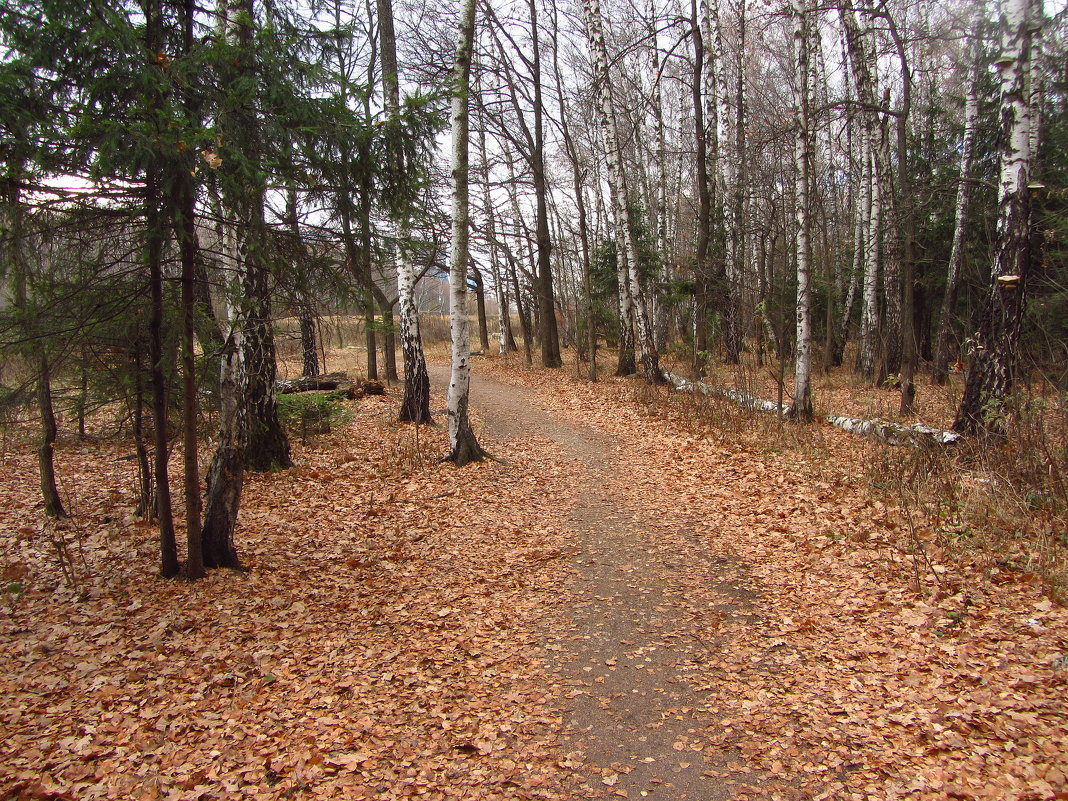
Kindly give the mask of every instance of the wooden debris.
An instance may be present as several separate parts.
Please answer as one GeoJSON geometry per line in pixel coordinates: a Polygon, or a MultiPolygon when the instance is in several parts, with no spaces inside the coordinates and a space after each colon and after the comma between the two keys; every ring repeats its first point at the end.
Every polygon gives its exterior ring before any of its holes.
{"type": "MultiPolygon", "coordinates": [[[[936,428],[920,423],[905,425],[881,419],[870,420],[829,414],[825,419],[831,425],[854,434],[874,437],[888,444],[898,446],[921,447],[928,445],[946,445],[955,443],[961,439],[961,434],[936,428]]],[[[696,391],[706,395],[713,395],[731,400],[741,407],[757,411],[789,416],[791,407],[764,400],[730,388],[715,387],[699,382],[692,382],[675,374],[665,371],[665,376],[678,391],[696,391]]]]}

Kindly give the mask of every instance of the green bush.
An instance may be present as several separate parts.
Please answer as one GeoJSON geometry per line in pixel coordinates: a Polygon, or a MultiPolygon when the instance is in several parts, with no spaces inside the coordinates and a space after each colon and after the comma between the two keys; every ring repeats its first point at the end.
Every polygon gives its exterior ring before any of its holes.
{"type": "Polygon", "coordinates": [[[348,418],[350,412],[343,403],[344,397],[341,392],[307,392],[279,395],[278,400],[280,421],[289,429],[300,434],[304,439],[309,435],[329,433],[348,418]]]}

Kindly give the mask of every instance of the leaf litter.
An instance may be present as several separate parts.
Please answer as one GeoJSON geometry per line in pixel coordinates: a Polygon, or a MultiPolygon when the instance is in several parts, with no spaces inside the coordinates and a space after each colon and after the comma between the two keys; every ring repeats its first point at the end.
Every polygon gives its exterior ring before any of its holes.
{"type": "MultiPolygon", "coordinates": [[[[567,636],[574,570],[566,558],[575,541],[566,514],[586,476],[546,438],[535,433],[488,445],[503,459],[459,471],[435,461],[445,449],[443,433],[392,425],[395,399],[361,401],[345,428],[297,449],[298,466],[282,473],[249,476],[236,540],[247,572],[216,571],[196,585],[156,579],[154,529],[133,518],[133,472],[121,442],[61,443],[57,461],[74,522],[42,525],[31,449],[9,445],[2,455],[0,522],[5,590],[0,626],[0,793],[11,798],[560,798],[589,795],[584,757],[568,739],[553,651],[567,636]]],[[[561,420],[597,431],[614,443],[616,477],[609,488],[625,513],[698,534],[691,546],[732,567],[730,587],[685,558],[670,564],[693,597],[685,680],[702,692],[702,725],[675,750],[680,764],[731,754],[717,773],[735,798],[997,798],[1026,800],[1068,797],[1068,617],[1028,574],[936,555],[937,587],[917,588],[896,510],[873,500],[856,474],[852,440],[830,437],[825,464],[677,423],[668,403],[648,403],[628,381],[586,383],[483,359],[478,371],[536,390],[539,406],[561,420]]],[[[633,765],[601,766],[600,792],[613,796],[633,765]]]]}

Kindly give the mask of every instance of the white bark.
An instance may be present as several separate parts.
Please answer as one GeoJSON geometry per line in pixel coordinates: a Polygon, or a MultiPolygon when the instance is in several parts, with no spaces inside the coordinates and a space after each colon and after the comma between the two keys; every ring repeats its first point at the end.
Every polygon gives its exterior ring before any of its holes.
{"type": "Polygon", "coordinates": [[[610,189],[618,223],[623,227],[620,252],[626,250],[628,265],[629,299],[632,304],[645,377],[651,383],[664,383],[640,279],[638,252],[630,206],[626,174],[623,167],[609,72],[607,51],[603,32],[599,0],[585,0],[584,5],[589,40],[594,60],[594,67],[601,109],[602,127],[610,177],[610,189]]]}
{"type": "Polygon", "coordinates": [[[942,305],[936,344],[932,378],[935,383],[944,383],[948,369],[949,343],[951,324],[963,263],[964,237],[967,228],[967,216],[971,190],[971,172],[979,113],[978,92],[979,66],[978,61],[978,46],[973,44],[971,56],[972,61],[966,95],[964,124],[955,212],[954,230],[947,270],[947,285],[942,305]]]}
{"type": "MultiPolygon", "coordinates": [[[[878,419],[870,420],[852,417],[829,415],[824,419],[831,425],[853,434],[874,437],[888,444],[898,446],[923,447],[932,444],[952,444],[962,439],[959,434],[918,423],[907,426],[899,423],[878,419]]],[[[671,372],[665,372],[666,379],[677,391],[696,392],[705,395],[723,398],[742,408],[752,411],[780,415],[788,418],[793,416],[791,407],[782,408],[777,404],[730,388],[716,387],[699,382],[692,382],[671,372]]]]}
{"type": "Polygon", "coordinates": [[[810,41],[808,11],[804,0],[792,0],[796,23],[795,33],[796,61],[795,111],[797,127],[795,145],[796,190],[795,195],[797,282],[796,313],[795,398],[792,415],[795,419],[808,421],[812,417],[811,372],[812,323],[811,318],[810,270],[811,260],[809,207],[812,137],[809,105],[810,77],[810,41]]]}
{"type": "Polygon", "coordinates": [[[957,432],[972,433],[980,430],[1005,431],[1004,406],[1015,382],[1016,364],[1029,275],[1031,270],[1031,209],[1029,184],[1033,119],[1030,104],[1032,94],[1027,82],[1030,66],[1032,41],[1040,21],[1034,17],[1034,0],[1006,0],[1003,4],[1004,25],[1001,55],[997,59],[1001,82],[1001,143],[998,220],[995,256],[985,308],[982,317],[973,361],[954,428],[957,432]]]}
{"type": "Polygon", "coordinates": [[[450,443],[449,459],[461,466],[471,461],[480,460],[484,455],[474,436],[468,415],[470,384],[470,350],[467,302],[467,269],[469,258],[470,219],[469,198],[469,102],[471,65],[473,54],[475,19],[475,0],[464,0],[456,58],[453,74],[453,92],[451,104],[452,154],[451,164],[452,186],[452,237],[450,253],[450,302],[452,349],[452,369],[447,401],[450,443]]]}

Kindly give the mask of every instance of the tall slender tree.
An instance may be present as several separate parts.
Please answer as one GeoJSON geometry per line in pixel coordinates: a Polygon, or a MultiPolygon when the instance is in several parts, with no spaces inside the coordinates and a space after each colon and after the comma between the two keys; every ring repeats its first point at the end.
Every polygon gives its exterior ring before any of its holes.
{"type": "Polygon", "coordinates": [[[978,85],[980,64],[979,55],[979,30],[973,36],[972,44],[969,50],[970,65],[966,87],[964,122],[955,210],[953,238],[947,268],[946,290],[943,299],[936,338],[934,357],[931,368],[931,383],[937,385],[944,385],[948,374],[950,341],[963,264],[969,205],[972,194],[972,184],[971,173],[979,118],[978,85]]]}
{"type": "Polygon", "coordinates": [[[805,0],[791,0],[796,25],[794,34],[796,63],[795,116],[796,131],[795,164],[796,269],[797,273],[795,377],[794,401],[791,412],[792,419],[801,422],[809,422],[813,417],[811,382],[812,321],[810,216],[812,155],[812,125],[810,104],[811,54],[810,11],[805,0]]]}
{"type": "MultiPolygon", "coordinates": [[[[430,423],[432,419],[429,405],[430,387],[420,331],[418,312],[415,297],[416,274],[410,251],[407,215],[410,211],[410,204],[399,204],[392,214],[398,231],[397,274],[401,345],[405,377],[404,394],[398,418],[401,422],[430,423]]],[[[405,171],[403,149],[399,147],[400,129],[400,84],[393,13],[391,0],[378,0],[379,32],[381,43],[382,75],[387,122],[390,127],[390,167],[399,178],[405,171]]]]}
{"type": "Polygon", "coordinates": [[[633,312],[645,378],[652,384],[664,384],[666,380],[661,369],[650,322],[641,278],[637,234],[618,130],[599,0],[584,0],[587,33],[593,57],[595,78],[600,105],[602,134],[609,166],[609,181],[617,227],[617,256],[627,262],[626,293],[633,312]]]}
{"type": "Polygon", "coordinates": [[[1035,0],[1005,0],[1002,4],[1002,52],[995,64],[1000,72],[1001,102],[1000,170],[996,243],[990,283],[982,313],[970,370],[953,428],[962,433],[1005,432],[1007,424],[1007,402],[1016,378],[1020,334],[1032,261],[1030,177],[1031,173],[1032,115],[1029,77],[1033,36],[1042,23],[1035,11],[1035,0]]]}
{"type": "Polygon", "coordinates": [[[452,75],[451,121],[452,141],[451,175],[452,179],[452,239],[450,253],[450,300],[452,351],[452,367],[447,399],[450,449],[446,459],[461,466],[485,459],[485,453],[477,441],[469,418],[470,378],[471,364],[467,300],[467,271],[469,259],[470,224],[469,183],[469,157],[471,73],[475,38],[476,0],[465,0],[461,10],[459,35],[452,75]]]}

